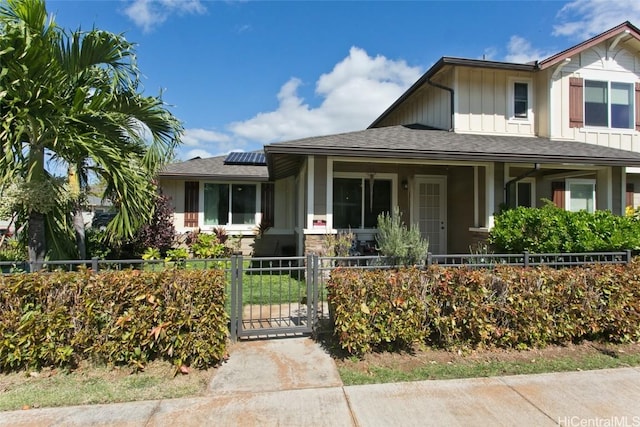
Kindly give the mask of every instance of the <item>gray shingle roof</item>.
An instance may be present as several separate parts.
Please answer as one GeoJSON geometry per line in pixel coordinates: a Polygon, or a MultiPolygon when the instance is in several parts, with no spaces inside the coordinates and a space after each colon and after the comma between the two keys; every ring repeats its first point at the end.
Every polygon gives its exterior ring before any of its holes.
{"type": "Polygon", "coordinates": [[[640,153],[573,141],[560,141],[534,137],[501,136],[466,134],[430,129],[420,125],[400,125],[332,135],[315,137],[265,145],[271,178],[279,178],[293,173],[302,156],[311,154],[362,157],[463,161],[534,163],[556,163],[606,165],[613,166],[640,166],[640,153]]]}
{"type": "Polygon", "coordinates": [[[227,155],[208,158],[197,158],[177,163],[173,163],[165,166],[159,174],[160,178],[182,178],[205,179],[218,179],[248,181],[268,181],[268,171],[266,166],[246,165],[228,165],[223,162],[227,155]]]}

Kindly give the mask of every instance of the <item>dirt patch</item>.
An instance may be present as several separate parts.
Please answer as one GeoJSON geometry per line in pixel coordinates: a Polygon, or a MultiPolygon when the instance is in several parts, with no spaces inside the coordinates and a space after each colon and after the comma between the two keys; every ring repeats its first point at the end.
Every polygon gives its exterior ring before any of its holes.
{"type": "Polygon", "coordinates": [[[392,369],[403,372],[410,372],[416,369],[427,365],[440,364],[461,365],[465,364],[470,365],[491,362],[519,362],[528,363],[540,360],[559,360],[572,359],[579,360],[603,354],[614,358],[630,354],[640,355],[640,343],[626,344],[619,344],[585,342],[578,344],[556,345],[540,349],[524,350],[520,351],[516,350],[488,349],[466,351],[450,351],[427,348],[414,347],[411,351],[395,352],[376,352],[367,354],[360,359],[345,357],[337,357],[336,362],[338,366],[365,373],[369,372],[372,367],[392,369]]]}

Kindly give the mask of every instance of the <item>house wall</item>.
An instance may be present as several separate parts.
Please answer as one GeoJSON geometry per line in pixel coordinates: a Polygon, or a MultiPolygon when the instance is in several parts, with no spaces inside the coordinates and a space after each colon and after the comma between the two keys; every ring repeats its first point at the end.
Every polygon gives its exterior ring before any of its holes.
{"type": "Polygon", "coordinates": [[[173,222],[177,232],[182,233],[191,230],[190,228],[184,228],[184,180],[174,180],[160,179],[159,184],[164,194],[170,198],[170,206],[173,211],[173,222]]]}
{"type": "Polygon", "coordinates": [[[568,139],[621,149],[636,151],[640,151],[640,135],[632,129],[613,129],[593,127],[575,128],[569,128],[569,80],[572,76],[587,79],[634,83],[640,80],[640,56],[619,45],[612,51],[607,51],[608,41],[573,56],[570,62],[562,68],[561,77],[552,82],[550,103],[562,106],[554,110],[551,119],[551,138],[568,139]]]}
{"type": "Polygon", "coordinates": [[[544,71],[535,73],[533,81],[534,85],[535,113],[534,131],[537,136],[542,137],[550,137],[550,121],[552,108],[550,106],[550,83],[551,71],[545,69],[544,71]]]}
{"type": "Polygon", "coordinates": [[[473,233],[470,230],[474,225],[473,194],[474,190],[474,186],[473,182],[474,176],[472,167],[452,167],[448,169],[447,182],[447,203],[448,207],[447,214],[448,218],[447,239],[448,243],[447,248],[447,253],[469,253],[473,233]]]}
{"type": "MultiPolygon", "coordinates": [[[[386,117],[377,127],[410,124],[420,124],[446,130],[450,129],[451,123],[450,92],[430,85],[426,83],[419,89],[415,92],[398,108],[386,117]]],[[[432,78],[432,81],[447,87],[453,87],[453,71],[449,66],[432,78]]]]}
{"type": "Polygon", "coordinates": [[[510,119],[511,98],[510,87],[514,81],[525,81],[533,85],[533,73],[524,72],[466,67],[457,67],[456,72],[456,82],[455,86],[456,98],[455,131],[463,133],[486,134],[503,134],[525,136],[535,136],[536,91],[532,85],[530,98],[531,112],[532,117],[525,119],[510,119]]]}

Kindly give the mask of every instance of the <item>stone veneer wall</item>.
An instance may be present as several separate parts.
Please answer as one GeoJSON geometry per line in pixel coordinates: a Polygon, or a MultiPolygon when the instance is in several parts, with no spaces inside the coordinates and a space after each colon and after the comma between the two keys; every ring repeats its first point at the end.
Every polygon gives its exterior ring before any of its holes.
{"type": "Polygon", "coordinates": [[[304,236],[304,254],[313,254],[324,255],[325,252],[324,241],[325,238],[324,235],[313,235],[309,234],[304,236]]]}
{"type": "Polygon", "coordinates": [[[470,231],[470,247],[472,251],[476,251],[479,247],[486,246],[489,248],[489,244],[488,240],[489,236],[489,232],[481,231],[470,231]]]}

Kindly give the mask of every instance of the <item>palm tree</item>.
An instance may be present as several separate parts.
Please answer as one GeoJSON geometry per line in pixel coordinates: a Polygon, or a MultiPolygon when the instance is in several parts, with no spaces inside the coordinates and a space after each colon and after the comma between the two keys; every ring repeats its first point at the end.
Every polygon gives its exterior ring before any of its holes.
{"type": "MultiPolygon", "coordinates": [[[[158,167],[172,156],[182,131],[182,125],[166,108],[160,97],[145,96],[138,92],[139,78],[133,46],[123,36],[100,30],[65,32],[49,18],[43,0],[7,0],[0,8],[0,105],[3,120],[0,129],[0,175],[4,183],[22,177],[29,192],[52,187],[45,166],[45,154],[67,165],[72,177],[72,210],[77,211],[81,208],[78,198],[89,174],[96,174],[107,182],[104,197],[109,197],[120,210],[108,228],[112,240],[129,237],[152,215],[154,194],[152,178],[158,167]]],[[[72,222],[60,216],[65,211],[59,202],[53,206],[27,206],[29,258],[37,268],[45,258],[47,238],[55,243],[53,227],[68,227],[72,222]]],[[[84,225],[78,222],[76,226],[76,238],[82,247],[80,228],[84,225]]]]}

